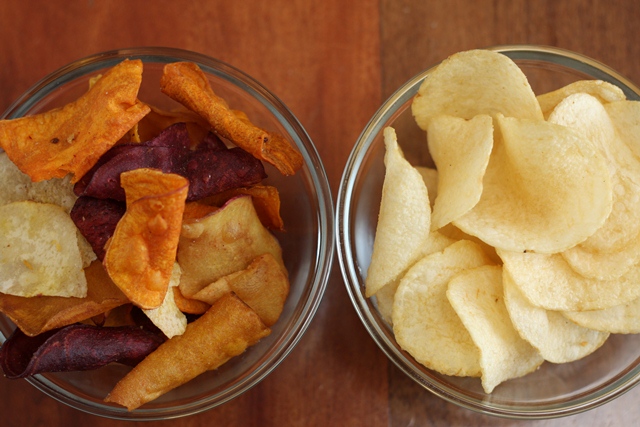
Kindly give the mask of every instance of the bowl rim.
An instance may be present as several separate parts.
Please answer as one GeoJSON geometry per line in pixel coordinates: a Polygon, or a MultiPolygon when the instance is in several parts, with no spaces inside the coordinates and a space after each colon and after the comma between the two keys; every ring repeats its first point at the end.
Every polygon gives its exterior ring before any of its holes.
{"type": "MultiPolygon", "coordinates": [[[[261,83],[243,71],[221,60],[199,53],[184,49],[155,46],[142,46],[103,51],[73,61],[48,74],[35,83],[14,101],[0,117],[0,119],[9,119],[23,116],[44,95],[69,82],[98,70],[113,66],[124,59],[140,59],[144,62],[166,63],[180,61],[195,62],[207,73],[223,79],[250,95],[263,105],[286,130],[292,137],[292,141],[304,158],[303,179],[314,190],[310,197],[318,208],[311,215],[318,226],[316,234],[317,245],[312,249],[315,256],[308,270],[314,273],[308,277],[309,288],[304,291],[293,315],[297,315],[268,350],[266,360],[260,362],[228,389],[211,396],[169,408],[142,408],[129,412],[124,408],[109,404],[98,404],[61,388],[42,374],[25,379],[33,386],[55,400],[82,412],[111,419],[145,421],[174,419],[200,413],[226,403],[254,387],[270,374],[295,348],[313,320],[322,301],[331,272],[335,250],[334,231],[335,213],[330,185],[324,165],[316,148],[304,127],[285,104],[261,83]]],[[[0,345],[7,339],[0,331],[0,345]]]]}
{"type": "MultiPolygon", "coordinates": [[[[600,406],[627,392],[640,382],[640,364],[616,378],[596,393],[578,396],[567,403],[544,405],[539,408],[526,406],[511,407],[469,398],[449,387],[443,387],[429,377],[422,374],[426,370],[405,353],[395,348],[391,342],[394,338],[379,323],[384,321],[368,307],[368,300],[364,294],[364,272],[357,263],[353,249],[351,215],[354,186],[359,166],[384,126],[397,113],[389,108],[395,104],[403,105],[415,95],[422,81],[440,62],[417,73],[397,89],[384,101],[365,126],[358,138],[347,160],[341,179],[336,200],[336,248],[339,265],[348,294],[358,316],[369,334],[380,349],[397,368],[423,388],[446,401],[475,412],[503,418],[516,419],[551,419],[577,414],[600,406]]],[[[640,100],[640,88],[628,79],[608,66],[585,55],[561,48],[541,45],[511,44],[490,46],[485,49],[501,53],[514,60],[547,61],[551,58],[555,59],[554,64],[570,68],[588,75],[593,78],[607,81],[621,88],[629,99],[640,100]]]]}

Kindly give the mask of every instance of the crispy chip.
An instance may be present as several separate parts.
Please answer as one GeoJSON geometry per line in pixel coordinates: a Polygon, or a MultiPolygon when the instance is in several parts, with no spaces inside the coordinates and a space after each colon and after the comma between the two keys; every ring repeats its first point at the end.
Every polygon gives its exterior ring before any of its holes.
{"type": "Polygon", "coordinates": [[[142,76],[142,60],[125,60],[108,71],[79,99],[63,107],[39,114],[11,120],[0,121],[0,144],[14,163],[34,181],[40,181],[52,178],[62,178],[71,172],[73,176],[72,181],[76,182],[96,163],[98,159],[141,119],[149,112],[149,107],[139,101],[137,96],[142,76]]]}
{"type": "Polygon", "coordinates": [[[165,297],[161,305],[153,309],[143,310],[144,314],[169,338],[184,333],[187,323],[187,319],[180,309],[175,301],[174,294],[171,288],[178,286],[180,279],[181,271],[178,264],[174,262],[174,265],[169,283],[169,291],[165,293],[165,297]]]}
{"type": "Polygon", "coordinates": [[[605,104],[604,107],[612,122],[620,139],[629,147],[637,159],[640,159],[640,102],[636,101],[619,101],[605,104]]]}
{"type": "Polygon", "coordinates": [[[136,366],[133,370],[120,380],[106,398],[105,402],[112,402],[124,406],[131,411],[181,385],[207,371],[216,369],[231,358],[243,353],[246,349],[270,333],[270,329],[265,326],[257,314],[231,293],[219,300],[201,317],[188,325],[184,334],[174,337],[163,344],[136,366]]]}
{"type": "Polygon", "coordinates": [[[104,260],[105,268],[114,282],[129,298],[135,304],[146,309],[158,307],[165,298],[175,259],[185,202],[188,190],[188,181],[179,175],[167,174],[151,169],[137,169],[121,174],[121,181],[126,193],[127,210],[117,226],[107,248],[104,260]]]}
{"type": "Polygon", "coordinates": [[[292,175],[302,167],[303,161],[302,157],[280,134],[270,133],[252,124],[244,114],[239,114],[230,109],[226,102],[214,93],[207,78],[197,64],[188,62],[179,62],[166,65],[161,80],[161,90],[170,97],[200,115],[209,123],[216,133],[232,142],[258,158],[273,164],[283,175],[292,175]]]}
{"type": "Polygon", "coordinates": [[[209,130],[209,125],[202,117],[190,110],[184,109],[169,111],[160,109],[154,106],[150,106],[150,112],[139,121],[138,128],[139,137],[141,141],[148,141],[159,135],[166,128],[177,123],[185,123],[187,127],[191,141],[191,147],[194,148],[200,143],[209,130]]]}
{"type": "Polygon", "coordinates": [[[186,298],[181,292],[179,286],[172,288],[174,295],[174,300],[179,309],[184,313],[197,315],[205,313],[210,307],[210,304],[205,303],[205,302],[190,298],[186,298]]]}
{"type": "Polygon", "coordinates": [[[564,99],[573,94],[579,93],[588,94],[594,96],[603,104],[613,102],[625,100],[624,92],[619,87],[607,82],[599,80],[581,80],[569,84],[557,90],[536,96],[544,116],[546,119],[550,115],[555,107],[564,99]]]}
{"type": "Polygon", "coordinates": [[[600,310],[578,311],[573,311],[563,312],[562,314],[571,321],[586,328],[606,332],[618,334],[633,334],[640,333],[640,297],[627,303],[600,310]]]}

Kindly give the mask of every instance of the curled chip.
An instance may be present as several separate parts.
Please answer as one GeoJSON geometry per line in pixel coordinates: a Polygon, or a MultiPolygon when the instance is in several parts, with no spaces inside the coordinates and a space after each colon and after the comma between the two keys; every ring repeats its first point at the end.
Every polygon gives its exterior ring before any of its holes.
{"type": "Polygon", "coordinates": [[[597,98],[598,101],[603,104],[625,100],[625,96],[623,91],[619,87],[607,82],[599,80],[579,80],[554,91],[543,94],[537,96],[541,109],[545,118],[548,118],[556,106],[563,100],[569,96],[577,93],[588,94],[597,98]]]}
{"type": "Polygon", "coordinates": [[[626,101],[611,102],[604,106],[620,138],[631,150],[637,159],[640,159],[640,119],[640,102],[636,101],[626,101]]]}
{"type": "Polygon", "coordinates": [[[496,386],[509,379],[520,377],[536,370],[545,361],[536,349],[520,337],[512,323],[504,302],[502,280],[502,269],[498,266],[483,266],[460,273],[449,281],[446,296],[451,305],[468,331],[473,341],[479,350],[482,386],[486,393],[491,393],[496,386]]]}
{"type": "Polygon", "coordinates": [[[13,321],[26,335],[34,336],[43,332],[69,325],[104,313],[114,308],[128,303],[129,301],[123,293],[113,283],[106,273],[100,262],[94,262],[84,270],[87,283],[87,296],[83,298],[47,296],[28,297],[21,297],[5,294],[0,294],[0,311],[13,321]]]}
{"type": "Polygon", "coordinates": [[[116,327],[98,327],[89,325],[77,324],[41,334],[35,337],[28,337],[17,328],[0,349],[0,365],[7,378],[23,378],[42,373],[92,370],[114,362],[134,366],[163,342],[162,336],[141,328],[132,326],[116,327]]]}
{"type": "Polygon", "coordinates": [[[29,201],[22,201],[0,206],[0,292],[17,296],[30,297],[40,295],[70,297],[86,297],[87,285],[83,269],[83,258],[78,241],[77,229],[67,213],[60,206],[29,201]]]}
{"type": "Polygon", "coordinates": [[[185,123],[191,140],[191,147],[196,147],[207,133],[209,128],[208,123],[201,117],[197,114],[187,109],[174,110],[170,111],[160,109],[154,106],[150,106],[151,110],[146,116],[141,119],[137,126],[140,140],[147,141],[154,138],[167,128],[177,123],[185,123]]]}
{"type": "Polygon", "coordinates": [[[562,313],[566,318],[575,323],[589,329],[610,333],[623,334],[635,334],[640,333],[640,297],[627,303],[600,310],[576,311],[568,311],[562,313]]]}
{"type": "Polygon", "coordinates": [[[270,329],[266,327],[255,312],[232,294],[228,294],[216,302],[206,313],[193,322],[189,323],[184,333],[167,341],[135,367],[123,378],[116,385],[104,401],[120,404],[131,411],[181,385],[207,371],[216,369],[231,358],[242,353],[249,347],[270,333],[270,329]]]}
{"type": "Polygon", "coordinates": [[[172,288],[177,287],[180,280],[181,271],[178,264],[174,262],[174,265],[169,283],[169,288],[161,305],[155,308],[142,311],[153,323],[157,327],[169,338],[184,333],[187,323],[187,319],[178,306],[175,300],[172,288]]]}
{"type": "Polygon", "coordinates": [[[107,248],[103,263],[109,275],[117,286],[138,306],[146,309],[158,307],[164,301],[173,269],[188,186],[187,180],[179,175],[167,174],[151,169],[137,169],[122,173],[121,181],[126,193],[127,210],[117,226],[107,248]]]}
{"type": "Polygon", "coordinates": [[[420,258],[422,245],[428,240],[431,221],[431,212],[428,191],[420,173],[406,160],[397,140],[395,130],[389,127],[384,129],[385,155],[384,160],[386,168],[372,257],[366,280],[366,294],[369,298],[388,284],[398,280],[405,271],[420,258]]]}
{"type": "Polygon", "coordinates": [[[207,121],[218,135],[229,140],[255,157],[266,161],[272,164],[284,175],[292,175],[302,167],[303,161],[302,157],[281,135],[268,132],[252,124],[244,114],[231,110],[225,101],[214,93],[204,73],[195,63],[185,62],[178,62],[165,65],[163,76],[161,78],[161,90],[170,97],[201,116],[207,121]]]}
{"type": "Polygon", "coordinates": [[[0,144],[14,163],[34,181],[40,181],[52,178],[62,178],[69,173],[73,175],[72,181],[76,182],[97,162],[99,158],[149,112],[149,107],[138,100],[137,95],[141,83],[143,66],[141,60],[125,60],[104,74],[85,94],[75,101],[60,108],[36,115],[10,120],[0,121],[0,144]]]}

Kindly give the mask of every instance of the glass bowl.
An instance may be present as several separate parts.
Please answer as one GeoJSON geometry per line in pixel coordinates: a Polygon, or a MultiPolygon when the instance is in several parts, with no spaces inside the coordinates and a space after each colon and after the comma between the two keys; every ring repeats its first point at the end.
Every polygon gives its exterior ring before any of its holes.
{"type": "MultiPolygon", "coordinates": [[[[431,72],[430,68],[413,77],[395,92],[378,110],[365,127],[350,155],[341,180],[336,207],[336,229],[338,258],[349,296],[362,322],[378,346],[399,369],[424,388],[444,399],[465,408],[496,416],[527,419],[552,418],[578,413],[604,404],[632,388],[640,379],[640,335],[612,335],[603,347],[584,359],[568,364],[555,365],[546,363],[535,373],[503,383],[490,394],[484,393],[479,380],[441,375],[422,366],[399,347],[394,338],[392,327],[383,320],[376,308],[375,298],[366,299],[364,284],[371,257],[384,175],[384,146],[382,131],[385,126],[394,126],[406,158],[414,165],[434,165],[425,150],[424,131],[418,128],[411,114],[411,102],[424,78],[431,72]]],[[[555,48],[532,46],[498,46],[491,49],[502,53],[514,60],[523,70],[537,95],[581,79],[601,79],[617,85],[625,92],[628,99],[640,100],[640,89],[610,68],[582,55],[555,48]]]]}
{"type": "MultiPolygon", "coordinates": [[[[141,101],[168,109],[178,105],[158,90],[163,64],[179,61],[196,62],[206,74],[214,91],[227,100],[231,108],[244,110],[256,125],[287,137],[304,157],[304,167],[293,176],[285,177],[265,162],[268,178],[263,182],[278,188],[281,198],[281,210],[286,232],[275,233],[282,246],[284,260],[289,272],[290,292],[283,311],[271,334],[239,356],[232,359],[217,370],[203,374],[186,384],[130,413],[123,407],[104,403],[103,399],[128,369],[122,365],[113,364],[94,371],[38,375],[26,380],[44,393],[72,407],[92,414],[115,419],[153,420],[175,418],[207,410],[230,400],[256,385],[278,366],[297,344],[311,322],[324,294],[334,254],[334,218],[333,203],[327,178],[321,159],[302,125],[278,98],[254,79],[229,65],[207,56],[183,50],[163,48],[134,48],[100,53],[74,62],[54,72],[40,81],[19,98],[1,117],[9,119],[48,110],[74,100],[88,88],[89,79],[127,58],[143,60],[144,65],[143,82],[139,94],[141,101]]],[[[16,327],[0,314],[0,344],[16,327]]]]}

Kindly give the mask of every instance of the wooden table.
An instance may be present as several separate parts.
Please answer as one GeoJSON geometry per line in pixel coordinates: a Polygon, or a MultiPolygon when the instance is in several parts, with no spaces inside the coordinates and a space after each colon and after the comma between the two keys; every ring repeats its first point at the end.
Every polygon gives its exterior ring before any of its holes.
{"type": "MultiPolygon", "coordinates": [[[[637,41],[640,3],[633,0],[450,0],[325,0],[317,3],[304,0],[277,0],[248,2],[215,0],[197,1],[153,0],[115,1],[24,0],[0,3],[0,110],[5,110],[30,84],[68,62],[99,51],[132,46],[164,46],[184,48],[216,57],[248,72],[280,96],[305,126],[322,156],[335,195],[346,159],[359,133],[383,100],[399,85],[424,68],[457,51],[500,44],[526,43],[558,46],[586,54],[609,65],[633,81],[640,82],[640,45],[637,41]]],[[[557,420],[527,422],[497,419],[460,409],[419,388],[389,363],[367,334],[351,306],[336,261],[322,305],[308,331],[291,355],[263,382],[234,401],[199,415],[167,422],[152,422],[146,425],[206,426],[486,426],[630,425],[640,417],[636,399],[640,399],[640,389],[635,389],[612,403],[587,413],[557,420]]],[[[0,426],[108,426],[125,424],[82,414],[45,396],[24,381],[10,381],[0,377],[0,426]]]]}

